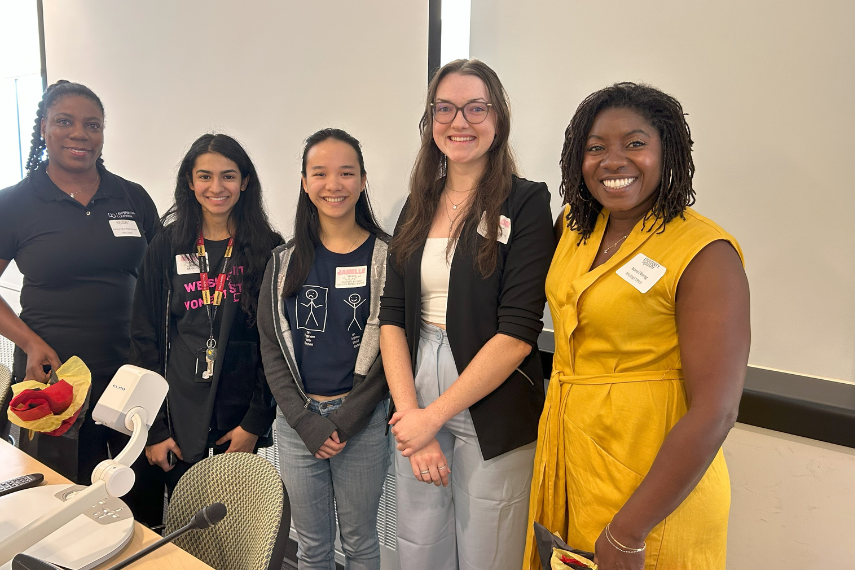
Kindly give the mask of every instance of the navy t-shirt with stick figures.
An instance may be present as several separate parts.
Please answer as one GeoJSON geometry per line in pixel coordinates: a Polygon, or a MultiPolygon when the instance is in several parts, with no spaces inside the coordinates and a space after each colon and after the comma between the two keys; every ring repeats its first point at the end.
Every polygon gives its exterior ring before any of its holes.
{"type": "Polygon", "coordinates": [[[370,271],[375,239],[373,235],[351,253],[342,254],[332,252],[319,243],[315,250],[315,262],[303,286],[298,293],[284,301],[292,335],[296,360],[307,393],[324,396],[335,396],[351,391],[353,384],[353,373],[365,326],[370,313],[370,271]]]}

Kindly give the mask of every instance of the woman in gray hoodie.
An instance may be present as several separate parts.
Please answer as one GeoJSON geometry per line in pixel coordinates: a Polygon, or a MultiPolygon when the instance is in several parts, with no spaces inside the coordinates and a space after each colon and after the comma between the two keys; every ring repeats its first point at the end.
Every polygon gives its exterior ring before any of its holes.
{"type": "Polygon", "coordinates": [[[291,502],[291,515],[299,538],[298,556],[300,569],[335,569],[334,550],[337,511],[342,545],[350,569],[380,569],[380,551],[376,527],[377,511],[390,458],[386,434],[388,390],[379,352],[379,308],[385,277],[388,237],[375,220],[366,191],[367,176],[359,141],[340,129],[324,129],[307,138],[302,160],[302,178],[293,238],[275,251],[266,271],[259,300],[258,324],[261,335],[262,357],[267,380],[279,407],[276,424],[282,474],[291,502]]]}

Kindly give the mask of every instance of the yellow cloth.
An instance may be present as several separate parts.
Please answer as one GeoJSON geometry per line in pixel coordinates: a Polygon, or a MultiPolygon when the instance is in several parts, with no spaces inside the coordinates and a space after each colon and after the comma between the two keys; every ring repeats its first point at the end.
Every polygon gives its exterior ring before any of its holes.
{"type": "MultiPolygon", "coordinates": [[[[91,383],[91,372],[82,360],[76,356],[72,356],[56,370],[57,377],[69,383],[73,389],[73,397],[72,402],[64,412],[56,415],[51,414],[37,420],[25,421],[19,418],[11,409],[7,409],[7,416],[10,422],[20,427],[38,432],[48,433],[59,428],[63,421],[73,416],[84,403],[91,383]]],[[[26,389],[40,389],[45,388],[45,384],[34,380],[26,380],[12,385],[13,398],[26,389]]]]}
{"type": "MultiPolygon", "coordinates": [[[[712,241],[723,240],[730,242],[742,258],[742,253],[735,239],[714,223],[688,208],[684,217],[670,221],[663,233],[649,232],[639,223],[612,258],[591,272],[590,268],[601,245],[609,211],[604,210],[587,242],[579,244],[579,235],[565,228],[547,277],[546,290],[555,330],[555,353],[553,370],[540,423],[532,486],[524,569],[540,569],[532,528],[534,520],[562,536],[571,547],[593,552],[596,539],[640,483],[653,462],[668,432],[687,411],[675,317],[675,299],[679,278],[694,256],[712,241]],[[615,273],[640,253],[665,267],[665,275],[644,294],[615,273]]],[[[706,473],[687,499],[648,535],[645,570],[724,570],[731,485],[721,449],[706,473]]]]}

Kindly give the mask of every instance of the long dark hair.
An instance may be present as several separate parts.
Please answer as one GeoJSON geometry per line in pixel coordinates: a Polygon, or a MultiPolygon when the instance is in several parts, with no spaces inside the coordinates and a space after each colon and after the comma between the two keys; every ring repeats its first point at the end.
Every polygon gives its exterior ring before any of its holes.
{"type": "MultiPolygon", "coordinates": [[[[46,89],[41,100],[38,105],[29,154],[26,165],[26,169],[30,173],[34,172],[45,163],[42,159],[47,145],[41,135],[41,123],[46,118],[48,110],[52,107],[61,99],[67,96],[80,96],[88,98],[96,104],[104,116],[104,107],[99,97],[90,89],[82,84],[70,82],[66,80],[59,80],[46,89]]],[[[96,162],[97,166],[103,167],[103,158],[99,156],[96,162]]]]}
{"type": "MultiPolygon", "coordinates": [[[[516,164],[509,144],[510,122],[510,107],[507,95],[496,73],[484,63],[475,59],[460,59],[451,62],[439,69],[429,84],[424,111],[419,124],[421,144],[411,175],[407,210],[390,244],[393,259],[397,265],[403,267],[410,256],[425,242],[438,207],[447,173],[447,160],[437,146],[433,138],[431,103],[435,103],[438,86],[445,77],[453,73],[478,77],[486,86],[493,111],[496,115],[495,138],[487,154],[487,163],[483,174],[477,184],[473,201],[465,219],[455,228],[452,241],[460,238],[464,228],[468,226],[468,233],[473,234],[484,211],[487,222],[487,233],[476,253],[476,267],[483,277],[489,275],[495,270],[497,254],[496,242],[501,206],[510,194],[513,176],[517,174],[516,164]]],[[[474,248],[476,241],[473,235],[467,235],[461,241],[464,247],[474,248]]]]}
{"type": "Polygon", "coordinates": [[[677,216],[683,217],[685,209],[695,203],[695,192],[692,185],[694,170],[691,133],[681,105],[675,98],[649,85],[622,82],[593,93],[580,104],[566,130],[560,163],[562,180],[559,190],[565,204],[569,204],[567,226],[580,234],[581,240],[586,240],[591,235],[602,207],[586,187],[582,172],[587,137],[598,114],[609,108],[626,108],[637,112],[655,128],[660,136],[662,152],[661,182],[651,209],[644,217],[643,226],[652,231],[655,227],[664,232],[665,225],[677,216]]]}
{"type": "Polygon", "coordinates": [[[229,227],[235,227],[234,266],[243,265],[244,269],[241,290],[241,307],[253,323],[256,314],[260,285],[271,250],[282,242],[282,238],[271,226],[263,204],[261,184],[253,163],[243,147],[232,137],[222,134],[204,134],[196,140],[185,155],[178,169],[173,204],[163,216],[161,221],[176,251],[195,251],[195,245],[202,223],[202,209],[190,185],[193,169],[199,156],[208,153],[217,153],[234,162],[240,171],[241,181],[247,180],[246,188],[229,214],[229,227]]]}
{"type": "MultiPolygon", "coordinates": [[[[293,243],[294,250],[291,256],[282,294],[286,298],[294,295],[304,284],[314,263],[315,257],[315,249],[320,243],[320,224],[317,209],[303,188],[301,182],[295,220],[293,243]]],[[[305,177],[307,173],[307,155],[314,146],[327,140],[336,140],[350,145],[357,154],[361,177],[366,175],[363,155],[359,141],[344,130],[333,128],[326,128],[316,132],[306,139],[302,155],[301,173],[305,177]]],[[[377,222],[370,203],[367,187],[362,191],[355,207],[355,220],[357,225],[381,239],[387,239],[388,235],[377,222]]]]}

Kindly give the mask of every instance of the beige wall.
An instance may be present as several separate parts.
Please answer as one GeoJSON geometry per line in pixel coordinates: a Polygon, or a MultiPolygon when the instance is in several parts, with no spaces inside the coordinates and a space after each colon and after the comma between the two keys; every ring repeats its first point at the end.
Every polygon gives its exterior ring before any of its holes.
{"type": "Polygon", "coordinates": [[[301,142],[314,131],[327,126],[342,127],[362,141],[375,209],[390,230],[404,199],[408,174],[419,143],[417,125],[422,110],[427,70],[427,4],[381,0],[354,2],[346,0],[306,1],[151,0],[144,2],[115,2],[107,0],[44,0],[48,81],[66,78],[87,84],[101,97],[106,107],[105,162],[112,171],[146,186],[162,213],[171,201],[176,167],[192,141],[207,130],[231,134],[243,143],[256,163],[274,223],[285,233],[290,233],[299,186],[301,142]]]}
{"type": "Polygon", "coordinates": [[[725,442],[724,451],[731,477],[732,499],[728,538],[728,570],[747,570],[801,568],[812,570],[831,568],[851,568],[855,563],[855,542],[852,538],[852,526],[855,519],[855,495],[852,490],[855,467],[855,450],[737,423],[725,442]]]}
{"type": "Polygon", "coordinates": [[[485,60],[497,70],[510,94],[514,110],[513,141],[526,176],[549,183],[556,212],[558,208],[558,161],[565,127],[581,99],[597,89],[620,80],[646,81],[678,97],[688,114],[695,144],[697,209],[734,234],[744,248],[752,295],[752,364],[825,377],[855,381],[855,223],[855,184],[852,177],[852,138],[855,128],[855,3],[848,0],[683,2],[679,0],[595,2],[472,0],[471,55],[485,60]]]}

